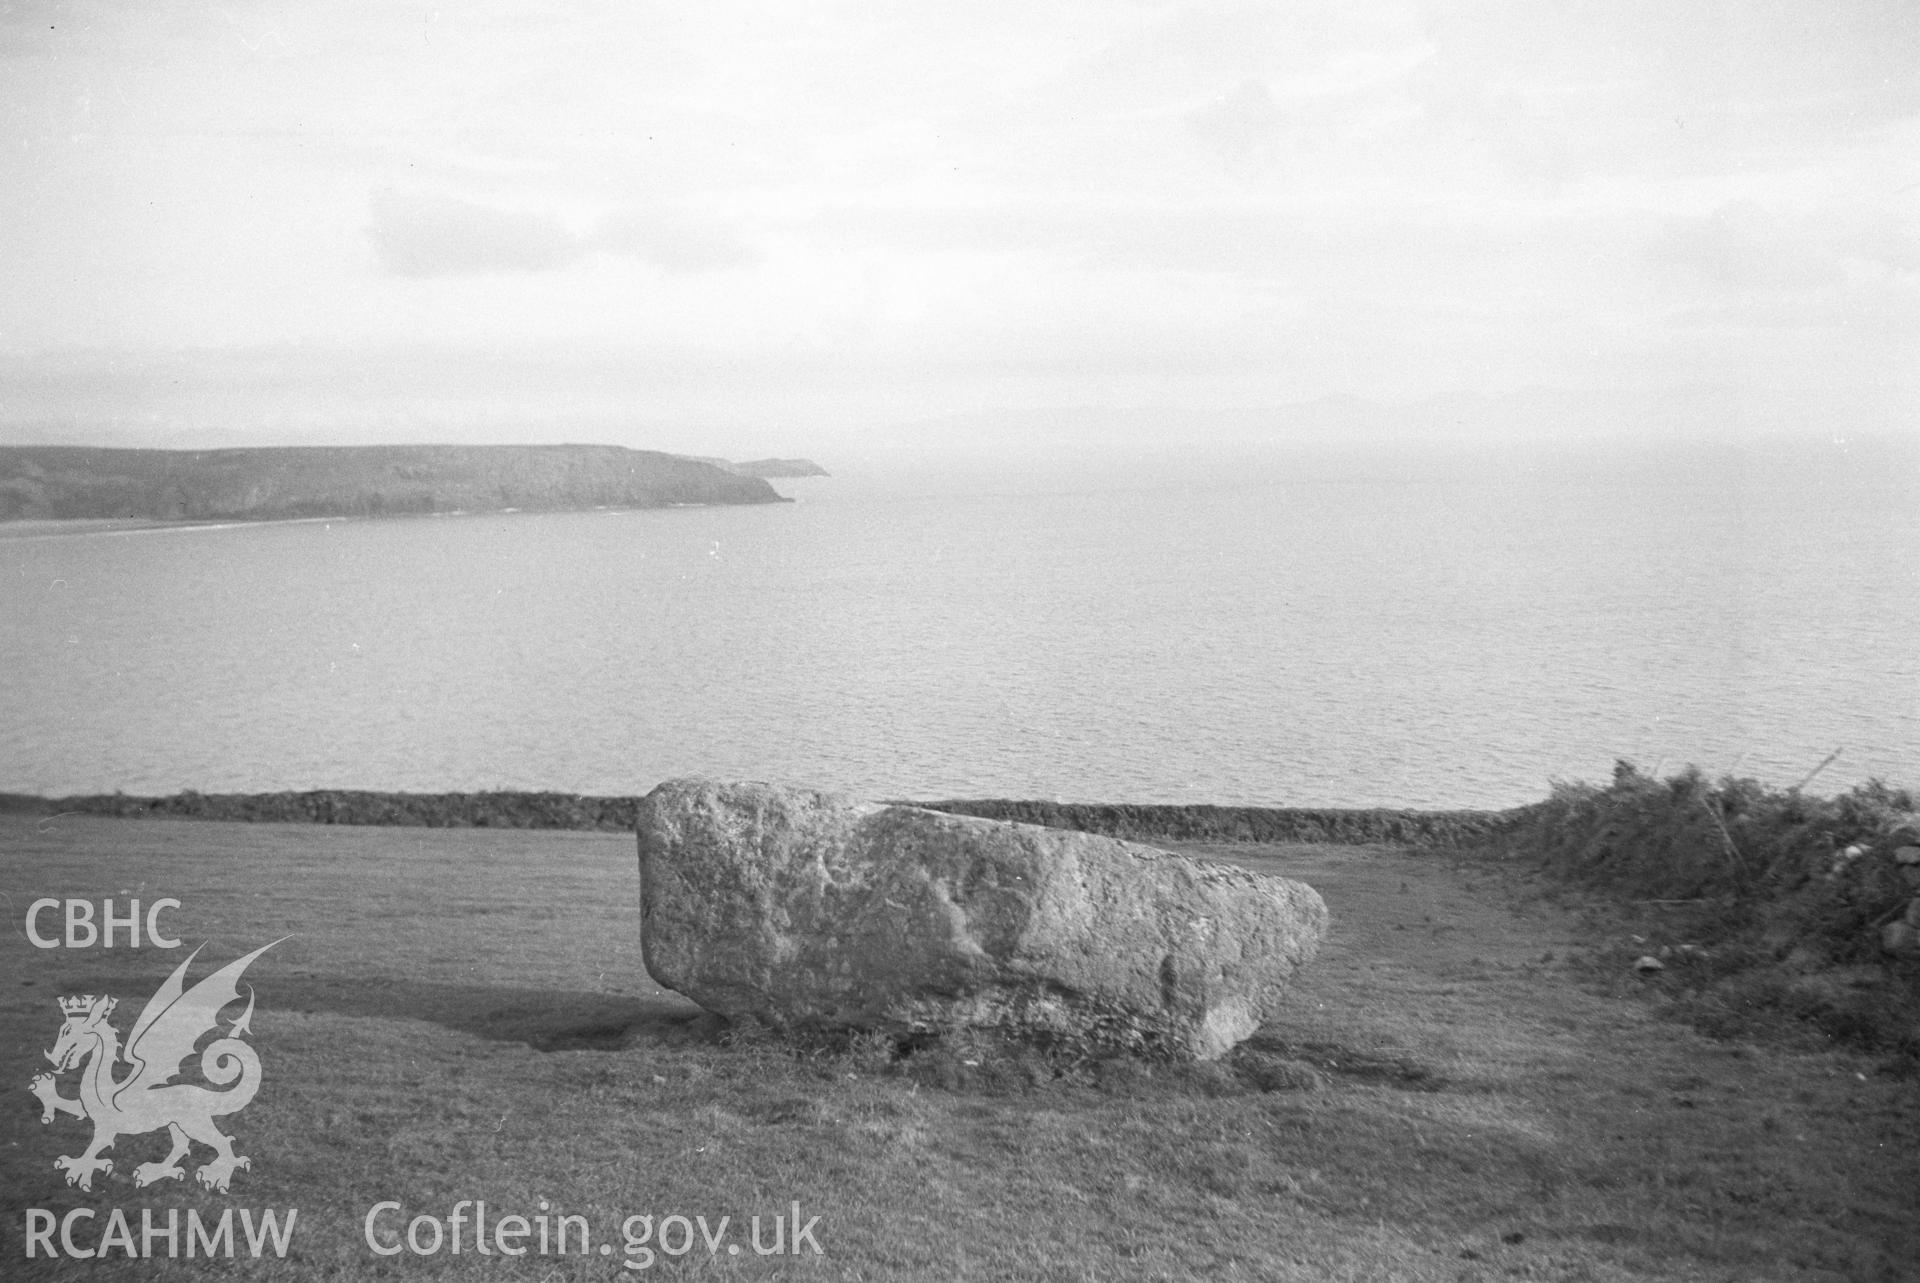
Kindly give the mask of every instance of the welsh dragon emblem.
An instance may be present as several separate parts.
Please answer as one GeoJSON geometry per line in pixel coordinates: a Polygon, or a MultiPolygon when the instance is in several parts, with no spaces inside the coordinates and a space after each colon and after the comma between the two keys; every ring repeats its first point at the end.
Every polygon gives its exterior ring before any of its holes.
{"type": "Polygon", "coordinates": [[[215,1150],[216,1156],[195,1171],[199,1183],[225,1193],[235,1170],[250,1167],[250,1159],[235,1154],[232,1141],[214,1126],[214,1118],[239,1112],[255,1097],[262,1077],[258,1055],[244,1040],[255,1007],[250,985],[245,1009],[226,1031],[200,1051],[200,1072],[218,1091],[196,1083],[172,1082],[202,1037],[217,1030],[220,1011],[240,997],[238,983],[244,969],[277,941],[234,961],[186,989],[183,980],[198,948],[160,985],[136,1021],[124,1049],[108,1018],[118,1004],[114,997],[87,995],[59,999],[65,1021],[53,1048],[45,1054],[56,1070],[35,1075],[29,1088],[43,1103],[43,1125],[61,1113],[92,1120],[96,1131],[83,1155],[57,1157],[53,1166],[65,1173],[67,1183],[89,1191],[95,1173],[111,1173],[113,1162],[100,1156],[121,1136],[168,1129],[173,1147],[164,1160],[139,1164],[132,1173],[137,1187],[185,1176],[180,1162],[194,1140],[215,1150]],[[57,1075],[83,1066],[77,1099],[59,1095],[57,1075]],[[123,1078],[115,1075],[121,1058],[132,1068],[123,1078]]]}

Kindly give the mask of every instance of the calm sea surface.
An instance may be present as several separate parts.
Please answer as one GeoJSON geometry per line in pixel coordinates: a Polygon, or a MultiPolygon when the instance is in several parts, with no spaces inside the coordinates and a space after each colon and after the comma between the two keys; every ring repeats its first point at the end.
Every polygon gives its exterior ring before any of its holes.
{"type": "Polygon", "coordinates": [[[679,773],[795,780],[887,797],[1001,796],[1271,804],[1503,806],[1541,797],[1551,779],[1606,779],[1617,756],[1669,772],[1689,763],[1791,785],[1839,747],[1815,792],[1873,777],[1920,785],[1920,477],[1913,448],[1834,448],[1780,452],[1271,459],[1265,462],[1144,461],[1075,472],[862,472],[774,484],[799,502],[775,507],[304,523],[42,536],[0,533],[0,789],[34,792],[532,788],[632,794],[679,773]]]}

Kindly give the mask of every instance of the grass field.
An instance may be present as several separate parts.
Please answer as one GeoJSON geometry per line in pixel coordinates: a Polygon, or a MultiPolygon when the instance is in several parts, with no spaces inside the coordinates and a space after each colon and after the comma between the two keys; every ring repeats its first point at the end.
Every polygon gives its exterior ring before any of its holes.
{"type": "Polygon", "coordinates": [[[357,828],[0,816],[6,931],[0,1078],[14,1093],[0,1115],[0,1274],[8,1278],[328,1278],[611,1279],[658,1272],[714,1279],[1901,1279],[1920,1261],[1920,1093],[1862,1056],[1710,1041],[1661,1015],[1635,978],[1595,969],[1619,950],[1606,922],[1520,893],[1497,867],[1388,847],[1244,846],[1182,848],[1310,881],[1333,909],[1333,933],[1281,1019],[1223,1065],[1083,1063],[976,1042],[899,1057],[877,1039],[799,1048],[717,1030],[686,1001],[651,984],[640,962],[635,854],[630,837],[598,833],[357,828]],[[122,1138],[91,1194],[66,1187],[52,1160],[82,1150],[90,1128],[69,1116],[44,1126],[28,1084],[60,1028],[59,995],[114,993],[122,1035],[166,973],[204,940],[194,977],[284,935],[249,971],[263,1081],[257,1100],[222,1124],[253,1162],[222,1195],[185,1180],[136,1189],[130,1171],[166,1149],[159,1134],[122,1138]],[[142,1215],[299,1209],[284,1260],[221,1260],[25,1259],[27,1209],[75,1210],[77,1246],[96,1246],[117,1207],[139,1242],[142,1215]],[[180,899],[162,922],[186,949],[41,950],[28,943],[24,917],[36,898],[180,899]],[[383,1244],[470,1199],[528,1221],[527,1256],[476,1255],[469,1208],[460,1253],[376,1255],[362,1232],[369,1209],[393,1201],[376,1225],[383,1244]],[[797,1206],[812,1230],[797,1254],[758,1255],[749,1235],[797,1206]],[[534,1225],[584,1217],[590,1250],[540,1255],[534,1225]],[[629,1252],[622,1221],[650,1213],[652,1233],[629,1252]]]}

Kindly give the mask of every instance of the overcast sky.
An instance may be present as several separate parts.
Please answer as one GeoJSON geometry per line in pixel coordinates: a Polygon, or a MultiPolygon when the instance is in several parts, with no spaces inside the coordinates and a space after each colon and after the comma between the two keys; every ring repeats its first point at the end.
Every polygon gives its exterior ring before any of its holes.
{"type": "Polygon", "coordinates": [[[1168,411],[1176,431],[1206,432],[1210,414],[1328,398],[1498,398],[1533,389],[1833,407],[1839,427],[1912,426],[1920,368],[1920,10],[1911,0],[1687,0],[1392,4],[896,3],[255,3],[0,0],[0,428],[19,436],[229,431],[314,439],[598,439],[716,453],[811,450],[899,421],[1067,407],[1168,411]]]}

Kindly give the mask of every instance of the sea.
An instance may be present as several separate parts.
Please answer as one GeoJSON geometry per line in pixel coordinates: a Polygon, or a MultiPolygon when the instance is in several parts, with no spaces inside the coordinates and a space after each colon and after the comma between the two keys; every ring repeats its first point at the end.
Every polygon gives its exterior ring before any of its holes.
{"type": "Polygon", "coordinates": [[[1244,453],[1167,450],[1066,457],[907,455],[822,461],[833,476],[773,482],[791,504],[162,527],[0,527],[0,790],[29,793],[529,789],[633,795],[682,774],[797,782],[887,799],[1015,798],[1291,806],[1504,807],[1541,799],[1556,781],[1605,781],[1620,758],[1663,774],[1687,767],[1831,793],[1868,779],[1920,786],[1920,455],[1911,439],[1859,443],[1823,439],[1752,444],[1318,448],[1244,453]]]}

